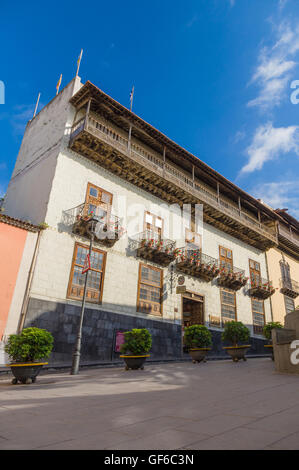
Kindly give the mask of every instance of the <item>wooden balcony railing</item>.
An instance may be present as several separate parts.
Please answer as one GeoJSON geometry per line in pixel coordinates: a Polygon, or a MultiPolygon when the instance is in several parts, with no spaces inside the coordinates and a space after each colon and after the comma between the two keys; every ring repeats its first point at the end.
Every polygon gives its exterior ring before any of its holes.
{"type": "Polygon", "coordinates": [[[201,250],[191,249],[187,247],[182,247],[175,250],[176,263],[175,264],[177,270],[181,271],[191,276],[204,279],[206,281],[210,281],[214,278],[219,274],[218,260],[201,252],[201,250]]]}
{"type": "Polygon", "coordinates": [[[237,267],[233,266],[229,263],[224,263],[222,262],[220,266],[220,270],[219,274],[218,283],[220,286],[229,288],[233,290],[238,290],[242,287],[245,286],[249,278],[245,276],[245,271],[237,267]]]}
{"type": "Polygon", "coordinates": [[[255,297],[262,299],[266,299],[273,295],[275,291],[275,289],[272,284],[272,282],[260,277],[259,279],[251,279],[249,283],[250,285],[248,292],[249,295],[255,297]]]}
{"type": "Polygon", "coordinates": [[[284,238],[287,242],[292,244],[299,248],[299,237],[297,234],[297,233],[291,231],[281,225],[279,225],[278,230],[279,236],[284,238]]]}
{"type": "Polygon", "coordinates": [[[282,278],[280,281],[281,292],[289,297],[294,298],[296,298],[299,294],[299,284],[298,282],[291,279],[287,279],[282,278]]]}
{"type": "Polygon", "coordinates": [[[253,230],[258,234],[263,236],[275,244],[277,243],[277,236],[274,228],[268,227],[257,219],[246,213],[238,207],[228,202],[211,190],[206,188],[195,178],[194,179],[187,173],[162,158],[159,154],[149,150],[133,137],[130,145],[128,138],[108,125],[97,116],[93,114],[89,114],[74,124],[71,131],[70,140],[70,146],[77,135],[84,131],[87,131],[97,138],[117,149],[130,159],[141,165],[157,175],[169,181],[173,184],[197,197],[199,201],[207,204],[245,226],[253,230]]]}
{"type": "Polygon", "coordinates": [[[125,230],[121,226],[120,218],[112,214],[104,215],[102,208],[98,207],[93,212],[88,212],[88,206],[84,203],[76,207],[63,212],[63,222],[71,226],[73,233],[86,237],[90,237],[91,232],[93,232],[98,242],[99,242],[109,247],[113,246],[117,240],[121,237],[125,230]]]}

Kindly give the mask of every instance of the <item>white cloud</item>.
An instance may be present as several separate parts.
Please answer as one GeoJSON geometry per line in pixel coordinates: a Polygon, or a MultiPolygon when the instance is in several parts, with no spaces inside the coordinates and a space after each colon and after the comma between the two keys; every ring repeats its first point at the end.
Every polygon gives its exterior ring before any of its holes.
{"type": "Polygon", "coordinates": [[[296,56],[299,50],[299,26],[292,29],[288,23],[283,22],[277,29],[277,36],[276,41],[272,47],[263,47],[259,53],[258,64],[250,82],[256,84],[260,89],[258,96],[254,99],[248,102],[248,106],[258,106],[263,109],[268,109],[279,105],[284,97],[291,76],[290,72],[294,70],[297,65],[296,56]]]}
{"type": "Polygon", "coordinates": [[[299,156],[299,126],[294,126],[275,128],[270,121],[268,123],[257,128],[251,144],[247,149],[246,152],[249,158],[247,163],[241,170],[241,174],[248,173],[261,169],[266,161],[277,159],[282,154],[292,151],[299,156]]]}
{"type": "Polygon", "coordinates": [[[299,186],[297,180],[289,180],[283,179],[280,181],[274,182],[261,184],[257,187],[253,188],[251,192],[255,197],[261,199],[275,209],[278,208],[288,208],[291,215],[299,219],[299,210],[298,206],[299,192],[299,186]]]}

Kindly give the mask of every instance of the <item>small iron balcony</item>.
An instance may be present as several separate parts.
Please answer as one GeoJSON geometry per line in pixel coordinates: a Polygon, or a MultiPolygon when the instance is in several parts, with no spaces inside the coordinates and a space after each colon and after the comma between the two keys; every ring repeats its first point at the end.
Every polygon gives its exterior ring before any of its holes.
{"type": "Polygon", "coordinates": [[[175,242],[169,239],[164,238],[159,236],[158,234],[151,231],[145,231],[138,234],[133,237],[133,246],[137,251],[137,256],[164,266],[169,265],[175,258],[174,250],[175,248],[175,242]]]}
{"type": "Polygon", "coordinates": [[[96,207],[95,211],[88,212],[88,206],[84,203],[76,207],[68,210],[64,212],[64,221],[71,225],[73,233],[89,238],[92,232],[93,232],[97,241],[109,247],[113,246],[117,240],[119,240],[124,232],[123,228],[121,227],[120,218],[110,213],[106,214],[101,207],[96,207]]]}
{"type": "Polygon", "coordinates": [[[283,278],[279,280],[281,281],[280,282],[281,292],[289,297],[294,298],[296,298],[299,294],[299,283],[291,279],[287,279],[283,278]]]}
{"type": "Polygon", "coordinates": [[[275,291],[275,288],[273,288],[272,282],[260,277],[261,278],[255,279],[251,279],[250,282],[250,287],[248,292],[250,296],[256,297],[260,299],[266,299],[273,295],[275,291]]]}
{"type": "Polygon", "coordinates": [[[241,287],[245,286],[249,278],[245,276],[245,271],[237,267],[233,266],[229,263],[221,263],[218,281],[218,283],[220,286],[229,288],[236,291],[240,289],[241,287]]]}
{"type": "Polygon", "coordinates": [[[186,247],[179,248],[175,250],[176,266],[177,269],[191,276],[201,278],[208,282],[215,278],[219,273],[218,260],[207,255],[203,253],[198,249],[191,249],[185,246],[186,247]]]}

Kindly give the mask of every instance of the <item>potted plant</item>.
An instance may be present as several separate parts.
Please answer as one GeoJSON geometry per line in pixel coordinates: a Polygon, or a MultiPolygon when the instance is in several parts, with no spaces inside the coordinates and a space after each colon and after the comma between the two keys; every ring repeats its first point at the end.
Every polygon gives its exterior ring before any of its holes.
{"type": "Polygon", "coordinates": [[[212,335],[206,326],[202,325],[192,325],[185,328],[184,331],[184,342],[185,346],[189,349],[189,353],[194,363],[198,363],[204,360],[209,350],[212,343],[212,335]]]}
{"type": "Polygon", "coordinates": [[[24,329],[19,335],[14,334],[10,335],[7,343],[5,347],[5,351],[11,358],[14,362],[7,365],[11,370],[14,376],[12,383],[17,385],[18,381],[24,384],[32,383],[36,382],[36,378],[43,365],[47,364],[47,362],[38,362],[50,356],[52,350],[54,338],[49,331],[33,327],[24,329]]]}
{"type": "Polygon", "coordinates": [[[236,321],[230,321],[225,323],[224,330],[222,334],[222,340],[231,343],[231,346],[223,347],[232,358],[234,362],[238,362],[238,360],[242,359],[246,361],[245,355],[251,345],[241,345],[237,343],[248,341],[250,337],[250,331],[242,322],[236,321]]]}
{"type": "Polygon", "coordinates": [[[266,324],[263,329],[263,333],[264,337],[268,340],[268,344],[265,344],[264,346],[265,348],[269,348],[271,352],[271,357],[273,361],[274,359],[274,354],[272,342],[272,329],[283,328],[283,325],[279,322],[270,322],[266,324]]]}
{"type": "Polygon", "coordinates": [[[150,351],[152,344],[152,340],[150,332],[144,328],[142,329],[133,329],[130,331],[124,333],[125,341],[121,347],[121,352],[124,354],[120,356],[124,359],[126,366],[126,370],[133,369],[144,369],[144,363],[149,354],[146,354],[150,351]]]}

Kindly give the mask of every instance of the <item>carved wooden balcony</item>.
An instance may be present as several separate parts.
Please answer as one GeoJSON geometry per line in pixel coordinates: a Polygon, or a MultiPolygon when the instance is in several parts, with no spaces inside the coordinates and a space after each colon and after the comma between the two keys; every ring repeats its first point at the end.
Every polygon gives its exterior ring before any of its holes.
{"type": "Polygon", "coordinates": [[[270,297],[270,296],[274,294],[275,290],[272,285],[272,282],[267,280],[268,279],[258,278],[260,279],[250,280],[250,287],[248,291],[248,294],[253,297],[255,297],[261,299],[266,299],[270,297]]]}
{"type": "Polygon", "coordinates": [[[220,286],[229,288],[236,291],[240,289],[245,286],[249,278],[245,276],[245,271],[229,264],[221,265],[219,274],[218,283],[220,286]]]}
{"type": "Polygon", "coordinates": [[[299,295],[299,283],[291,279],[285,279],[283,277],[280,281],[281,292],[285,295],[294,299],[299,295]]]}
{"type": "Polygon", "coordinates": [[[175,249],[176,265],[177,270],[184,272],[184,273],[194,277],[201,278],[208,282],[215,278],[219,273],[218,260],[207,255],[201,252],[201,250],[189,249],[186,247],[175,249]]]}
{"type": "Polygon", "coordinates": [[[120,238],[123,234],[125,230],[121,227],[120,218],[111,214],[107,215],[103,215],[103,210],[98,206],[95,211],[88,212],[87,206],[84,203],[63,213],[63,222],[71,226],[74,234],[89,238],[92,232],[94,234],[96,241],[108,247],[113,246],[120,238]]]}
{"type": "Polygon", "coordinates": [[[174,249],[175,251],[175,242],[171,240],[164,238],[160,238],[157,234],[150,231],[146,231],[135,235],[133,240],[132,247],[136,249],[137,256],[144,259],[148,260],[161,265],[166,266],[170,264],[175,258],[174,249]]]}

